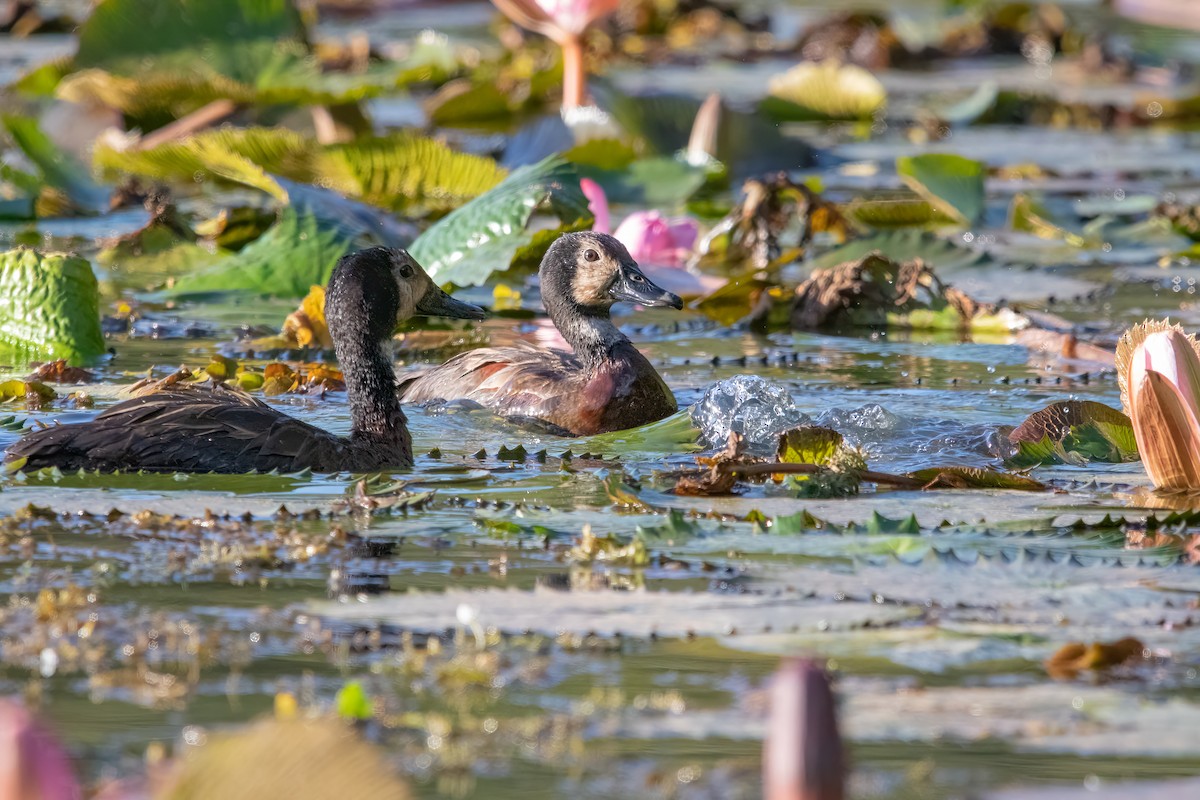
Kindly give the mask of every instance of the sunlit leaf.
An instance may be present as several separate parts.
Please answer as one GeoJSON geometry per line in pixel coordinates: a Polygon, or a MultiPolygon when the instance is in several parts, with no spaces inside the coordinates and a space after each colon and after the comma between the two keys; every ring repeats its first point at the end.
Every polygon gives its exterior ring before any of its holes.
{"type": "Polygon", "coordinates": [[[315,169],[321,180],[331,187],[380,206],[398,209],[447,211],[453,209],[493,188],[505,178],[507,172],[490,158],[457,152],[432,139],[406,134],[400,134],[329,147],[322,152],[315,169]]]}
{"type": "Polygon", "coordinates": [[[579,187],[579,179],[574,167],[558,158],[551,159],[516,170],[495,188],[451,213],[433,225],[413,243],[410,252],[437,282],[465,286],[482,284],[492,273],[507,270],[521,248],[534,237],[527,229],[535,212],[549,213],[565,225],[593,219],[587,200],[579,187]]]}
{"type": "Polygon", "coordinates": [[[1090,461],[1113,462],[1117,463],[1137,460],[1138,452],[1131,421],[1120,411],[1098,402],[1073,400],[1056,402],[1033,414],[1011,433],[1008,439],[1018,446],[1018,453],[1011,461],[1014,465],[1023,466],[1045,463],[1066,463],[1081,464],[1090,461]]]}
{"type": "Polygon", "coordinates": [[[981,217],[985,207],[984,188],[985,167],[983,163],[957,155],[941,153],[931,153],[914,156],[897,157],[896,166],[897,172],[907,185],[941,212],[968,225],[976,223],[981,217]]]}
{"type": "Polygon", "coordinates": [[[818,62],[805,61],[778,75],[772,77],[768,84],[769,97],[761,103],[763,110],[776,118],[788,120],[839,120],[868,119],[886,104],[887,92],[877,78],[861,67],[830,59],[818,62]]]}
{"type": "Polygon", "coordinates": [[[191,295],[242,291],[282,297],[303,298],[314,284],[325,285],[337,261],[355,246],[341,231],[322,226],[312,215],[299,216],[291,207],[284,209],[278,223],[260,238],[237,253],[219,260],[210,267],[179,277],[167,290],[174,295],[191,295]]]}
{"type": "Polygon", "coordinates": [[[843,436],[833,429],[817,426],[804,426],[790,430],[781,435],[778,451],[778,460],[783,463],[806,463],[821,466],[827,465],[837,454],[843,443],[843,436]]]}

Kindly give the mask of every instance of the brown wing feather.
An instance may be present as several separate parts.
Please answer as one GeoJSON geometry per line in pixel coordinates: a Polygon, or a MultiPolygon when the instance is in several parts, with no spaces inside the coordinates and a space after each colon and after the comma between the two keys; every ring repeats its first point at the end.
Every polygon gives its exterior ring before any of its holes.
{"type": "Polygon", "coordinates": [[[557,419],[565,398],[572,396],[581,386],[581,365],[572,353],[519,345],[509,347],[477,349],[457,356],[400,384],[401,401],[414,404],[459,399],[473,400],[503,416],[541,419],[561,426],[557,419]]]}
{"type": "Polygon", "coordinates": [[[182,471],[237,473],[252,471],[295,471],[308,468],[320,471],[343,470],[353,448],[350,442],[285,414],[253,398],[222,386],[187,385],[175,386],[119,403],[85,424],[55,426],[27,434],[5,452],[5,462],[26,458],[25,470],[56,466],[60,469],[182,471]]]}

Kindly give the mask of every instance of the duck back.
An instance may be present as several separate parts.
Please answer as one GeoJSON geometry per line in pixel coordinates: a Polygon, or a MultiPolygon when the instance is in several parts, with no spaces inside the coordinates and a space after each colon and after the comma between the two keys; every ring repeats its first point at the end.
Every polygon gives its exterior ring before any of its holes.
{"type": "Polygon", "coordinates": [[[345,439],[291,417],[247,395],[220,385],[185,385],[164,389],[117,404],[88,423],[53,426],[26,434],[5,452],[5,461],[11,463],[24,459],[22,468],[28,471],[54,466],[64,470],[246,473],[253,471],[352,471],[411,465],[411,444],[406,434],[393,450],[345,439]]]}

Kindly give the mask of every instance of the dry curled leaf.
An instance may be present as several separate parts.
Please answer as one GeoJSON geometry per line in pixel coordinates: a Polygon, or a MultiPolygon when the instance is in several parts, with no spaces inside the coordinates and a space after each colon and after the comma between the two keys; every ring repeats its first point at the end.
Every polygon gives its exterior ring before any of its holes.
{"type": "Polygon", "coordinates": [[[1127,637],[1112,643],[1096,642],[1088,644],[1077,642],[1068,643],[1046,660],[1045,665],[1048,674],[1057,679],[1071,679],[1085,671],[1105,671],[1128,663],[1143,658],[1146,650],[1145,646],[1139,639],[1127,637]]]}
{"type": "Polygon", "coordinates": [[[975,301],[963,292],[942,283],[929,265],[920,259],[902,263],[893,262],[880,251],[873,251],[859,260],[816,272],[797,287],[791,313],[792,326],[797,329],[808,330],[841,325],[880,327],[892,325],[926,329],[989,329],[1018,330],[1029,325],[1029,320],[1010,310],[975,301]]]}
{"type": "Polygon", "coordinates": [[[283,338],[299,347],[314,347],[329,350],[333,345],[324,316],[325,288],[320,286],[312,286],[297,310],[287,317],[282,328],[283,338]]]}
{"type": "Polygon", "coordinates": [[[38,365],[26,380],[56,383],[70,383],[91,382],[95,380],[94,376],[88,371],[82,368],[69,366],[66,359],[59,359],[38,365]]]}
{"type": "Polygon", "coordinates": [[[195,376],[189,369],[182,367],[175,372],[157,381],[151,378],[145,378],[133,384],[127,391],[130,396],[139,397],[148,395],[181,382],[190,380],[195,376]]]}

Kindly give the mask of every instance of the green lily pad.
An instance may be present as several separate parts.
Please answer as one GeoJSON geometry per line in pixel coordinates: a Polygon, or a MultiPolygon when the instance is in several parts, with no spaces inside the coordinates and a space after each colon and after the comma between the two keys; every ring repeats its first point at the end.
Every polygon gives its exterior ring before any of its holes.
{"type": "Polygon", "coordinates": [[[953,154],[932,153],[897,158],[896,166],[897,172],[905,183],[939,211],[967,225],[975,224],[981,217],[985,208],[984,187],[985,168],[984,163],[953,154]]]}
{"type": "Polygon", "coordinates": [[[536,212],[546,212],[558,219],[561,227],[589,225],[593,218],[586,199],[579,186],[579,178],[574,166],[557,157],[551,157],[539,163],[516,170],[498,186],[446,216],[422,234],[412,245],[410,252],[439,283],[452,283],[459,286],[480,285],[495,272],[507,270],[522,247],[528,244],[535,235],[527,227],[536,212]]]}
{"type": "Polygon", "coordinates": [[[684,202],[703,186],[706,180],[706,169],[672,157],[656,157],[634,161],[623,169],[611,170],[585,166],[578,166],[580,175],[595,180],[604,190],[610,202],[646,205],[657,207],[678,206],[684,202]]]}
{"type": "Polygon", "coordinates": [[[1071,400],[1056,402],[1033,414],[1009,435],[1009,440],[1018,446],[1018,453],[1008,462],[1015,466],[1063,463],[1081,465],[1091,461],[1118,463],[1138,460],[1138,451],[1131,420],[1121,411],[1098,402],[1071,400]]]}
{"type": "Polygon", "coordinates": [[[259,238],[235,254],[222,259],[208,268],[181,277],[167,289],[171,295],[182,296],[242,291],[282,297],[303,298],[312,285],[325,285],[338,259],[355,248],[355,242],[342,231],[322,224],[311,214],[301,215],[289,207],[282,210],[279,222],[259,238]]]}
{"type": "Polygon", "coordinates": [[[769,116],[784,120],[845,120],[868,119],[883,108],[887,100],[886,90],[876,77],[861,67],[830,59],[822,62],[804,61],[770,80],[768,97],[763,100],[760,106],[769,116]]]}
{"type": "Polygon", "coordinates": [[[107,349],[100,326],[98,282],[87,259],[59,253],[44,254],[23,247],[0,254],[0,287],[4,300],[0,305],[0,343],[20,363],[38,359],[66,359],[73,364],[92,363],[104,356],[107,349]]]}
{"type": "MultiPolygon", "coordinates": [[[[84,166],[58,148],[40,128],[35,119],[14,115],[5,115],[0,119],[9,135],[26,156],[37,168],[44,183],[66,195],[72,206],[85,213],[100,213],[109,209],[110,190],[97,184],[84,166]]],[[[15,176],[14,171],[10,171],[2,177],[12,182],[15,176]]],[[[31,187],[26,184],[21,187],[28,191],[31,187]]]]}

